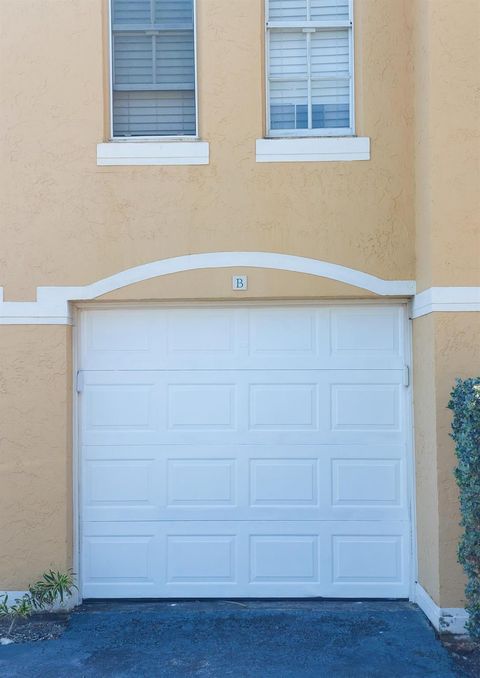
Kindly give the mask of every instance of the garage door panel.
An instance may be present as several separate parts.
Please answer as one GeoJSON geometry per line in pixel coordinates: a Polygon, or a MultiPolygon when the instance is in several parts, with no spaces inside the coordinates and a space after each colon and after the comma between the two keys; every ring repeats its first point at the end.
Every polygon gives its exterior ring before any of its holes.
{"type": "Polygon", "coordinates": [[[194,450],[189,445],[177,446],[89,446],[84,449],[84,514],[87,520],[185,520],[193,509],[196,520],[275,520],[279,519],[314,520],[384,520],[405,519],[409,516],[406,498],[406,467],[401,446],[287,446],[202,446],[194,450]]]}
{"type": "Polygon", "coordinates": [[[292,369],[323,369],[326,365],[335,369],[403,368],[405,360],[403,352],[404,316],[401,307],[359,305],[338,307],[262,307],[161,309],[157,308],[94,310],[83,313],[81,342],[81,365],[85,370],[214,369],[283,369],[286,359],[292,369]]]}
{"type": "Polygon", "coordinates": [[[338,597],[374,597],[383,596],[400,597],[408,595],[408,524],[399,522],[378,525],[367,522],[357,522],[354,532],[349,522],[231,522],[211,522],[199,528],[198,522],[179,521],[154,523],[117,523],[89,524],[85,525],[83,566],[86,597],[97,597],[100,590],[105,597],[124,595],[140,597],[147,595],[163,597],[232,596],[259,597],[327,595],[338,597]]]}
{"type": "Polygon", "coordinates": [[[286,442],[310,444],[318,441],[319,435],[325,444],[400,441],[404,437],[403,372],[398,370],[354,371],[319,370],[303,371],[290,370],[276,371],[256,370],[252,371],[214,371],[86,372],[84,392],[82,397],[84,424],[82,440],[88,444],[116,443],[133,445],[162,443],[197,444],[201,433],[201,442],[210,444],[286,442]]]}
{"type": "Polygon", "coordinates": [[[372,307],[338,307],[330,310],[330,348],[332,357],[345,359],[350,358],[367,360],[374,355],[376,360],[387,359],[394,361],[398,359],[404,359],[403,350],[403,336],[404,332],[403,321],[403,315],[399,308],[370,306],[372,307]]]}
{"type": "Polygon", "coordinates": [[[408,596],[410,535],[407,482],[406,393],[404,385],[404,316],[400,306],[362,305],[335,306],[148,308],[101,310],[83,313],[80,344],[83,388],[80,397],[82,580],[84,597],[280,597],[284,596],[399,597],[408,596]]]}

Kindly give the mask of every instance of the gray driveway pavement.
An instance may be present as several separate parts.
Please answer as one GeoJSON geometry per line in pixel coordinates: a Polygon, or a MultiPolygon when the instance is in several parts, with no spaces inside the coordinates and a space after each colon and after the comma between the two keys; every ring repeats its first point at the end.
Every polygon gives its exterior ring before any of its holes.
{"type": "Polygon", "coordinates": [[[422,677],[448,678],[461,675],[455,672],[449,656],[438,640],[422,613],[408,602],[260,601],[170,601],[166,602],[100,602],[83,605],[72,614],[66,632],[57,640],[0,646],[0,677],[5,678],[91,678],[96,677],[135,678],[145,677],[262,678],[407,678],[422,677]]]}

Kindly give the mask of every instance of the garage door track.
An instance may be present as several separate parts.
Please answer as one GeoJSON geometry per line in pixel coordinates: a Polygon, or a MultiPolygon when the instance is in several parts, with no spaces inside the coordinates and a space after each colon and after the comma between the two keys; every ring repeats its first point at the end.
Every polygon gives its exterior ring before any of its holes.
{"type": "Polygon", "coordinates": [[[55,640],[0,646],[0,675],[4,678],[83,678],[104,677],[127,678],[154,677],[251,678],[364,678],[407,678],[422,677],[448,678],[463,675],[456,671],[448,654],[417,607],[406,602],[264,601],[99,602],[83,605],[74,612],[63,635],[55,640]]]}

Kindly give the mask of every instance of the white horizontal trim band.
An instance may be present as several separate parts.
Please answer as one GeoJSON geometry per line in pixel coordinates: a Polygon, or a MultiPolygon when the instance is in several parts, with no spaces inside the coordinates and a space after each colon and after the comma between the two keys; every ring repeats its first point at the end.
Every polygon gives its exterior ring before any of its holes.
{"type": "Polygon", "coordinates": [[[417,318],[433,312],[469,312],[480,311],[480,287],[465,287],[446,286],[442,287],[432,287],[425,290],[415,296],[412,309],[412,317],[417,318]]]}
{"type": "Polygon", "coordinates": [[[465,625],[468,619],[468,614],[464,608],[440,608],[434,601],[421,585],[417,582],[415,586],[414,600],[430,621],[436,630],[441,633],[448,633],[456,635],[466,635],[466,630],[465,625]]]}
{"type": "Polygon", "coordinates": [[[180,140],[161,142],[146,142],[138,140],[129,142],[122,141],[97,144],[97,165],[103,166],[126,165],[203,165],[209,163],[209,143],[204,141],[186,141],[180,140]]]}
{"type": "Polygon", "coordinates": [[[370,139],[366,137],[352,137],[277,138],[261,139],[256,139],[256,162],[306,162],[370,160],[370,139]]]}
{"type": "Polygon", "coordinates": [[[71,324],[69,302],[91,300],[125,286],[164,275],[192,270],[238,267],[283,270],[323,277],[345,283],[384,296],[414,297],[412,317],[416,318],[434,312],[445,312],[480,311],[480,287],[432,287],[415,296],[415,281],[387,280],[353,269],[323,261],[299,256],[266,252],[216,252],[189,255],[160,260],[128,269],[86,286],[61,286],[37,287],[37,302],[13,302],[3,301],[3,288],[0,286],[0,324],[71,324]]]}
{"type": "Polygon", "coordinates": [[[91,300],[107,293],[138,282],[165,275],[192,270],[238,267],[283,270],[328,278],[369,291],[382,296],[411,297],[415,294],[415,282],[410,280],[385,280],[364,272],[339,265],[306,257],[268,252],[214,252],[175,257],[137,266],[85,286],[59,286],[37,287],[37,302],[2,302],[2,288],[0,288],[0,324],[66,324],[71,323],[71,315],[68,302],[91,300]]]}

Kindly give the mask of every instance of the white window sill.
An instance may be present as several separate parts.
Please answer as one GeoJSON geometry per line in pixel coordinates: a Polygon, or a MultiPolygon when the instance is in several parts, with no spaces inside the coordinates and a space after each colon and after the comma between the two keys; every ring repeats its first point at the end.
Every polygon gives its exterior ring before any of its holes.
{"type": "Polygon", "coordinates": [[[351,137],[326,137],[304,138],[272,138],[256,139],[256,162],[310,162],[370,160],[370,137],[351,137]]]}
{"type": "Polygon", "coordinates": [[[122,140],[119,142],[115,141],[97,144],[97,165],[101,166],[166,165],[204,165],[209,163],[209,142],[195,140],[189,141],[164,141],[158,142],[130,141],[126,142],[122,140]]]}

